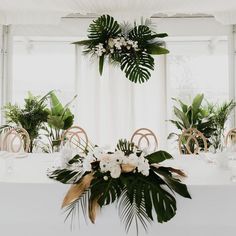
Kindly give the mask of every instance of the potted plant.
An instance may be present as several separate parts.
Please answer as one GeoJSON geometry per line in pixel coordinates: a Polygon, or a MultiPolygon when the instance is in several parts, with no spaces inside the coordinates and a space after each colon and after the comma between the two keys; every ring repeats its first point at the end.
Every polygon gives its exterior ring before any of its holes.
{"type": "Polygon", "coordinates": [[[3,110],[5,114],[7,125],[1,126],[2,130],[6,127],[13,126],[18,126],[23,128],[28,132],[30,139],[30,145],[29,152],[32,152],[35,145],[35,139],[38,137],[40,129],[42,128],[44,122],[47,122],[48,115],[48,111],[46,108],[46,104],[45,102],[47,98],[48,94],[41,98],[37,96],[32,95],[29,91],[28,96],[28,97],[24,99],[25,103],[23,107],[21,107],[16,104],[9,103],[4,106],[3,110]]]}
{"type": "MultiPolygon", "coordinates": [[[[176,117],[176,120],[170,120],[171,123],[175,125],[176,128],[182,132],[183,130],[191,128],[195,128],[203,134],[207,138],[208,148],[212,147],[214,152],[222,151],[223,147],[224,136],[225,126],[230,114],[235,107],[236,103],[232,100],[229,102],[225,102],[220,105],[207,102],[207,105],[202,105],[203,100],[205,96],[202,94],[197,94],[190,105],[185,104],[180,99],[172,99],[179,104],[179,107],[174,106],[174,113],[176,117]]],[[[176,133],[170,133],[168,138],[173,138],[171,137],[180,135],[176,133]]],[[[203,143],[199,139],[199,145],[203,150],[203,143]]]]}
{"type": "Polygon", "coordinates": [[[68,103],[64,106],[62,104],[59,100],[54,91],[50,93],[49,97],[50,107],[47,111],[48,113],[47,120],[47,124],[43,128],[46,132],[46,134],[44,134],[48,137],[49,143],[50,143],[48,148],[52,150],[48,150],[48,152],[54,152],[59,151],[60,146],[62,141],[61,138],[62,134],[64,131],[72,126],[74,121],[74,116],[70,110],[69,107],[71,103],[78,96],[74,96],[74,98],[68,103]]]}
{"type": "Polygon", "coordinates": [[[225,136],[224,135],[226,123],[229,118],[230,115],[234,108],[235,108],[236,104],[232,99],[231,101],[222,103],[221,105],[217,104],[209,103],[207,104],[207,108],[212,115],[213,125],[213,126],[215,130],[211,136],[210,139],[214,152],[221,151],[223,151],[224,145],[224,140],[225,136]]]}
{"type": "MultiPolygon", "coordinates": [[[[172,99],[180,106],[174,106],[173,109],[174,114],[176,118],[176,120],[170,120],[171,123],[179,130],[181,135],[183,130],[191,128],[195,128],[203,134],[208,140],[208,148],[211,144],[209,140],[209,139],[213,134],[215,131],[215,127],[213,124],[213,116],[209,111],[209,109],[202,106],[203,98],[204,100],[204,95],[202,94],[197,94],[194,98],[191,104],[186,104],[182,101],[178,99],[174,98],[172,99]]],[[[175,136],[179,139],[179,134],[173,132],[169,134],[168,139],[172,138],[175,136]]],[[[203,149],[204,147],[202,140],[198,140],[200,148],[203,149]]],[[[194,145],[190,145],[190,149],[194,149],[194,145]]],[[[182,151],[185,153],[188,151],[184,150],[182,151]]],[[[183,149],[185,149],[185,146],[183,146],[183,149]]],[[[195,150],[190,150],[193,151],[195,150]]]]}

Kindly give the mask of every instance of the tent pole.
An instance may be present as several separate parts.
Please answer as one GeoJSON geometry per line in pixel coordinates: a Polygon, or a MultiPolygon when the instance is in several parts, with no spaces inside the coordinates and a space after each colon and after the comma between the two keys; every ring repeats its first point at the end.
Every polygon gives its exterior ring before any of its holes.
{"type": "MultiPolygon", "coordinates": [[[[235,61],[236,51],[236,44],[235,39],[236,29],[235,25],[230,26],[230,30],[228,38],[228,53],[229,57],[228,57],[229,75],[229,99],[233,99],[235,102],[236,85],[235,81],[236,69],[236,64],[235,66],[236,60],[235,61]]],[[[234,128],[236,127],[236,121],[235,123],[236,117],[236,113],[234,109],[232,116],[230,125],[233,129],[234,128]]]]}

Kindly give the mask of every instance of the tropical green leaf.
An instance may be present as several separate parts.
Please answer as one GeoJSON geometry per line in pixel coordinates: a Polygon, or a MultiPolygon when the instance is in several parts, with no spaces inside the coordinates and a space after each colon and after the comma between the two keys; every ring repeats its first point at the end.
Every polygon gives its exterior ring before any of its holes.
{"type": "MultiPolygon", "coordinates": [[[[140,25],[135,27],[129,32],[129,37],[131,40],[138,41],[138,43],[142,45],[142,43],[148,40],[154,39],[153,38],[152,32],[148,26],[144,25],[140,25]]],[[[157,35],[153,36],[156,37],[156,36],[157,35]]]]}
{"type": "Polygon", "coordinates": [[[192,119],[194,124],[195,122],[197,118],[198,117],[196,117],[199,112],[200,107],[202,103],[204,96],[203,94],[198,94],[193,100],[192,105],[192,109],[193,113],[192,114],[193,118],[192,119]]]}
{"type": "Polygon", "coordinates": [[[184,129],[185,128],[184,124],[181,123],[181,122],[173,120],[168,120],[173,124],[180,130],[184,129]]]}
{"type": "Polygon", "coordinates": [[[52,116],[61,116],[63,114],[64,110],[64,109],[63,105],[62,105],[54,92],[53,91],[50,95],[50,100],[51,112],[52,116]]]}
{"type": "Polygon", "coordinates": [[[169,52],[170,51],[164,48],[159,46],[159,45],[154,44],[150,44],[146,46],[147,53],[151,54],[156,55],[168,54],[169,52]]]}
{"type": "Polygon", "coordinates": [[[156,175],[152,170],[149,175],[150,176],[137,175],[121,177],[121,181],[123,181],[127,189],[125,198],[126,200],[127,210],[122,210],[125,212],[121,217],[126,226],[128,230],[134,218],[131,207],[134,205],[138,210],[144,208],[144,212],[141,213],[144,222],[149,222],[152,218],[152,209],[154,209],[156,213],[158,222],[162,223],[167,221],[171,219],[175,215],[176,211],[176,201],[174,197],[168,191],[161,187],[164,182],[161,178],[156,175]],[[145,205],[144,199],[148,199],[145,205]]]}
{"type": "Polygon", "coordinates": [[[82,45],[88,46],[92,44],[93,42],[93,40],[89,39],[87,40],[83,40],[75,42],[71,43],[73,44],[82,45]]]}
{"type": "Polygon", "coordinates": [[[173,98],[171,99],[179,103],[183,112],[186,113],[188,110],[188,105],[187,105],[180,100],[180,99],[173,98]]]}
{"type": "Polygon", "coordinates": [[[185,127],[186,128],[190,128],[190,124],[189,121],[184,112],[183,112],[176,107],[174,105],[174,113],[183,123],[185,127]]]}
{"type": "Polygon", "coordinates": [[[101,76],[103,72],[104,61],[105,55],[104,54],[100,56],[99,59],[99,72],[101,76]]]}
{"type": "Polygon", "coordinates": [[[186,185],[179,182],[179,180],[174,179],[171,175],[171,174],[168,170],[168,168],[164,167],[160,167],[158,168],[152,167],[152,171],[153,169],[155,173],[162,176],[164,181],[168,185],[170,189],[175,191],[177,193],[183,197],[192,199],[189,193],[186,185]]]}
{"type": "Polygon", "coordinates": [[[160,150],[160,151],[155,152],[146,156],[145,158],[148,159],[148,160],[150,164],[154,164],[154,163],[156,164],[164,161],[169,159],[173,159],[173,158],[168,152],[160,150]]]}
{"type": "Polygon", "coordinates": [[[168,34],[166,33],[160,33],[155,35],[159,38],[163,38],[168,36],[168,34]]]}
{"type": "Polygon", "coordinates": [[[61,116],[52,115],[48,115],[48,123],[49,125],[54,127],[58,129],[63,129],[64,125],[64,122],[61,118],[61,116]]]}
{"type": "Polygon", "coordinates": [[[90,24],[88,32],[90,32],[89,33],[88,37],[93,40],[96,40],[100,42],[105,42],[103,41],[111,37],[115,37],[119,35],[121,32],[120,26],[117,21],[114,20],[114,18],[108,15],[102,15],[102,16],[93,21],[94,22],[90,24]]]}
{"type": "Polygon", "coordinates": [[[131,81],[137,83],[137,82],[142,83],[150,79],[151,73],[150,74],[149,70],[154,70],[154,59],[149,54],[142,52],[140,53],[138,53],[131,56],[126,54],[123,55],[121,59],[121,70],[125,72],[126,77],[131,81]]]}
{"type": "Polygon", "coordinates": [[[103,205],[107,205],[115,201],[121,195],[123,188],[123,186],[119,179],[110,178],[106,181],[105,182],[102,175],[101,178],[98,178],[92,181],[91,192],[91,198],[97,198],[99,195],[98,204],[102,207],[103,205]]]}
{"type": "Polygon", "coordinates": [[[64,106],[62,104],[54,92],[53,91],[50,95],[50,104],[51,108],[49,111],[48,120],[48,124],[53,127],[59,129],[65,130],[69,128],[73,125],[74,117],[74,116],[70,110],[69,107],[72,102],[76,99],[77,95],[73,97],[73,99],[64,106]]]}
{"type": "Polygon", "coordinates": [[[63,122],[64,123],[62,129],[65,130],[66,130],[72,126],[74,121],[74,115],[69,115],[71,116],[66,117],[63,122]]]}
{"type": "Polygon", "coordinates": [[[128,156],[129,155],[133,153],[134,152],[134,148],[136,147],[134,143],[126,140],[127,139],[122,140],[124,139],[120,139],[118,142],[117,146],[116,146],[118,150],[122,150],[120,151],[124,152],[124,154],[128,156]]]}
{"type": "Polygon", "coordinates": [[[125,225],[125,229],[128,234],[128,232],[133,222],[135,225],[136,231],[138,236],[139,228],[139,224],[141,223],[144,229],[147,231],[147,223],[151,222],[152,218],[151,213],[152,215],[152,206],[151,199],[149,193],[149,191],[147,195],[150,202],[146,201],[145,203],[142,198],[140,203],[137,203],[136,198],[136,194],[133,195],[133,199],[131,202],[129,196],[128,191],[126,188],[122,193],[121,198],[120,196],[118,204],[119,214],[121,220],[125,225]],[[146,202],[147,206],[145,204],[146,202]],[[149,213],[150,215],[147,214],[149,213]]]}

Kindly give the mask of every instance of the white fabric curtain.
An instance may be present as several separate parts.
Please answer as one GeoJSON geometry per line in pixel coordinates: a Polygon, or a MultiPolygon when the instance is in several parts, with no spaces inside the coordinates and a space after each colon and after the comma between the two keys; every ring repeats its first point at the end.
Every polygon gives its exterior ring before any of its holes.
{"type": "Polygon", "coordinates": [[[118,138],[125,138],[130,139],[131,135],[136,129],[144,127],[149,128],[157,135],[160,144],[160,148],[164,148],[166,144],[166,103],[164,63],[164,55],[155,59],[156,63],[155,69],[150,80],[143,84],[135,84],[126,79],[118,67],[114,67],[106,63],[104,66],[104,71],[101,79],[98,72],[98,65],[96,61],[91,61],[91,58],[82,54],[80,47],[77,47],[77,72],[76,85],[78,96],[78,109],[77,114],[78,118],[77,123],[86,130],[91,141],[96,144],[101,145],[115,145],[118,138]]]}

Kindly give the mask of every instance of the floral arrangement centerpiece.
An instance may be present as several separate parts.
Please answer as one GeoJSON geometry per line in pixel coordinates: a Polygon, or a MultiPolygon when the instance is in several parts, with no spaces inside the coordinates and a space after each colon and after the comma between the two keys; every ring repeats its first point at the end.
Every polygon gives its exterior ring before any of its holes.
{"type": "Polygon", "coordinates": [[[151,75],[150,70],[154,70],[154,59],[151,55],[167,54],[169,51],[163,47],[163,42],[157,39],[166,37],[167,33],[162,33],[158,34],[152,31],[149,26],[144,24],[131,26],[128,24],[120,24],[112,17],[108,15],[102,15],[91,23],[88,30],[88,39],[86,40],[75,42],[75,44],[86,46],[84,52],[92,55],[98,57],[99,61],[99,71],[102,75],[105,57],[108,57],[111,63],[119,64],[122,71],[124,71],[126,77],[133,82],[138,83],[136,82],[142,83],[148,80],[151,75]]]}
{"type": "Polygon", "coordinates": [[[66,184],[72,184],[62,203],[62,207],[68,210],[68,216],[81,207],[85,217],[90,219],[93,224],[95,221],[97,211],[104,206],[116,202],[121,220],[125,225],[126,232],[128,232],[133,221],[137,230],[140,222],[146,231],[148,224],[156,218],[161,223],[169,221],[176,213],[176,200],[174,196],[174,192],[186,198],[191,198],[186,186],[175,176],[186,176],[181,170],[170,167],[166,167],[159,165],[162,161],[172,158],[170,154],[164,151],[158,151],[147,155],[145,151],[138,149],[135,144],[125,140],[119,140],[117,147],[114,152],[109,152],[97,147],[91,148],[91,150],[87,150],[82,154],[75,155],[66,165],[64,168],[59,168],[51,171],[48,175],[51,178],[66,184]]]}

